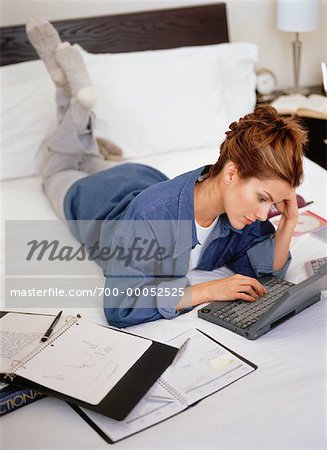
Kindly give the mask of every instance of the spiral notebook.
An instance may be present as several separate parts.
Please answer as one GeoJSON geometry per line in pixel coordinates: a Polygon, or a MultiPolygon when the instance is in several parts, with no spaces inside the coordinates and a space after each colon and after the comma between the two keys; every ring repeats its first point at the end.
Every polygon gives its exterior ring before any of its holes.
{"type": "Polygon", "coordinates": [[[204,398],[244,377],[255,370],[257,366],[200,331],[196,329],[182,334],[171,340],[169,344],[180,347],[182,351],[178,353],[173,362],[125,419],[119,422],[92,411],[73,406],[73,409],[109,443],[114,443],[167,419],[183,411],[204,398]]]}
{"type": "Polygon", "coordinates": [[[123,420],[172,361],[177,351],[176,348],[162,344],[119,330],[92,324],[79,315],[60,318],[53,333],[46,342],[39,342],[52,320],[53,316],[16,313],[3,313],[0,322],[0,333],[1,351],[0,355],[1,373],[4,379],[36,389],[49,395],[53,395],[75,404],[94,410],[118,420],[123,420]]]}

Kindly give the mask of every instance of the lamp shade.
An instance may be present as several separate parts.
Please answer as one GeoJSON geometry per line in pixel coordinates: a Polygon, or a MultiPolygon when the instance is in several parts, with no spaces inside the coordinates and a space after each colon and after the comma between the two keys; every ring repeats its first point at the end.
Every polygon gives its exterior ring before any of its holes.
{"type": "Polygon", "coordinates": [[[306,32],[314,30],[317,26],[318,12],[318,0],[278,0],[277,5],[277,27],[279,30],[291,32],[306,32]]]}

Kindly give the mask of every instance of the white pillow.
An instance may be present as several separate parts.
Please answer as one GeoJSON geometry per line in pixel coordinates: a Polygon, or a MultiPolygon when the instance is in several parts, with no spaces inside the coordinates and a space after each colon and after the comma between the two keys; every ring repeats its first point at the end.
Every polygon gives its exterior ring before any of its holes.
{"type": "Polygon", "coordinates": [[[33,61],[0,67],[1,97],[1,112],[0,116],[1,126],[0,142],[1,154],[1,179],[8,179],[36,175],[36,153],[41,142],[54,128],[56,124],[56,116],[54,99],[55,93],[53,84],[44,67],[43,61],[33,61]]]}
{"type": "MultiPolygon", "coordinates": [[[[181,149],[193,148],[220,143],[225,137],[224,132],[232,121],[237,120],[246,113],[253,111],[256,101],[254,64],[257,60],[257,46],[247,43],[223,44],[124,54],[90,54],[81,49],[95,85],[99,90],[99,101],[95,108],[99,118],[106,118],[108,126],[104,134],[108,135],[124,149],[126,155],[131,158],[143,157],[148,155],[165,153],[181,149]],[[126,103],[119,104],[119,99],[126,98],[126,103]],[[131,86],[126,91],[126,85],[131,86]]],[[[99,127],[98,134],[102,133],[99,127]]],[[[99,126],[104,124],[99,121],[99,126]]]]}
{"type": "Polygon", "coordinates": [[[247,43],[242,43],[224,44],[219,45],[220,65],[222,72],[222,78],[224,98],[228,110],[228,114],[232,121],[236,120],[248,113],[253,111],[256,103],[256,95],[255,91],[256,77],[253,63],[257,62],[258,56],[257,46],[247,43]]]}
{"type": "MultiPolygon", "coordinates": [[[[135,159],[149,155],[218,144],[224,137],[224,133],[230,122],[253,109],[255,103],[253,66],[256,59],[256,47],[251,44],[226,44],[118,54],[89,54],[83,50],[83,55],[99,97],[95,110],[98,118],[97,135],[107,137],[123,148],[126,157],[135,159]]],[[[33,61],[0,68],[3,98],[0,118],[2,125],[1,146],[3,179],[30,176],[36,173],[35,156],[41,142],[54,128],[56,123],[54,98],[55,90],[42,62],[33,61]]]]}
{"type": "Polygon", "coordinates": [[[228,121],[227,109],[223,97],[223,88],[217,46],[207,46],[202,48],[185,48],[127,54],[112,55],[105,61],[97,60],[96,56],[86,60],[93,81],[98,91],[99,101],[94,109],[98,117],[107,119],[108,129],[107,135],[124,150],[126,156],[133,159],[154,154],[160,154],[204,146],[209,146],[217,142],[219,136],[223,135],[228,121]]]}

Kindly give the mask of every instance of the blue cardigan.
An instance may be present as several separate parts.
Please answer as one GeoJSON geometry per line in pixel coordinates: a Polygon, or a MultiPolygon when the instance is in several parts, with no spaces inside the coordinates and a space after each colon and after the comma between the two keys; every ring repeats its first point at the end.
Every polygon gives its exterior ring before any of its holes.
{"type": "MultiPolygon", "coordinates": [[[[209,166],[202,167],[169,180],[166,176],[157,170],[142,164],[126,163],[88,176],[74,183],[67,193],[64,202],[65,215],[73,235],[78,239],[101,267],[106,278],[104,293],[104,311],[110,325],[124,327],[164,318],[171,319],[188,310],[176,311],[176,306],[179,302],[185,287],[190,285],[187,275],[191,249],[198,244],[194,219],[194,186],[199,176],[209,170],[209,166]]],[[[225,265],[236,273],[254,277],[270,274],[283,277],[290,263],[290,257],[282,270],[273,272],[274,228],[269,221],[261,222],[257,221],[240,231],[232,227],[226,215],[222,214],[210,235],[208,244],[196,269],[210,271],[225,265]]]]}

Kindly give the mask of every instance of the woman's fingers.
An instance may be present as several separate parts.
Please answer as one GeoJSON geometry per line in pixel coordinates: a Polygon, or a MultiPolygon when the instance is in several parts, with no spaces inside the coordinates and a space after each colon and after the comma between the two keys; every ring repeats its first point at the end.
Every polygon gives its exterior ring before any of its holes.
{"type": "Polygon", "coordinates": [[[245,293],[238,293],[236,297],[237,300],[242,300],[250,302],[252,302],[256,301],[256,298],[253,297],[245,293]]]}
{"type": "Polygon", "coordinates": [[[207,292],[210,301],[218,300],[223,301],[243,300],[248,301],[254,301],[256,300],[267,292],[266,288],[256,279],[238,274],[226,278],[209,282],[208,285],[209,290],[207,292]]]}
{"type": "Polygon", "coordinates": [[[247,277],[241,275],[241,285],[245,285],[250,286],[254,289],[259,296],[263,295],[268,292],[267,291],[265,287],[256,279],[255,278],[247,277]]]}
{"type": "Polygon", "coordinates": [[[257,299],[261,297],[260,296],[251,286],[248,286],[244,285],[240,287],[240,292],[243,293],[250,295],[253,299],[257,299]]]}

